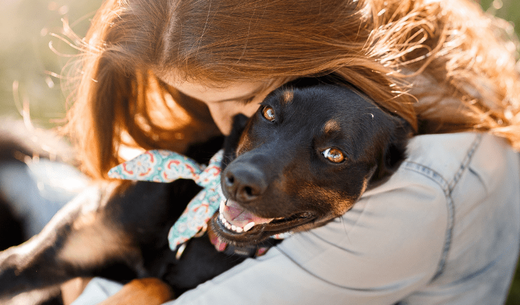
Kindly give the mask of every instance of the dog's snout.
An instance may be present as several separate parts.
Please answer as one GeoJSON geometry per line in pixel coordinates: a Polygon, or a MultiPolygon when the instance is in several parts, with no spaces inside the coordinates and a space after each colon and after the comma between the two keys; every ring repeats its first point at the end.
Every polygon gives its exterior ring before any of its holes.
{"type": "Polygon", "coordinates": [[[247,203],[256,199],[262,195],[267,188],[267,183],[265,178],[261,171],[253,167],[239,166],[236,166],[226,169],[224,180],[224,186],[229,194],[234,195],[236,200],[242,203],[247,203]]]}

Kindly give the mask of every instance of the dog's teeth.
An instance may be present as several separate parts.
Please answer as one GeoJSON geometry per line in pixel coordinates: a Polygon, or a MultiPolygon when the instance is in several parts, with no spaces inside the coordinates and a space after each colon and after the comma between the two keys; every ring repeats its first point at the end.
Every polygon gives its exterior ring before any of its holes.
{"type": "Polygon", "coordinates": [[[243,232],[243,228],[238,226],[232,225],[231,227],[233,231],[235,231],[237,233],[241,233],[243,232]]]}
{"type": "Polygon", "coordinates": [[[245,225],[243,229],[245,233],[246,232],[249,231],[255,224],[254,222],[249,222],[249,223],[245,225]]]}
{"type": "Polygon", "coordinates": [[[239,226],[233,225],[226,219],[222,213],[219,213],[219,216],[218,216],[222,224],[229,230],[233,231],[237,233],[241,233],[246,231],[248,230],[252,227],[254,226],[254,221],[245,226],[250,228],[246,229],[239,226]]]}
{"type": "Polygon", "coordinates": [[[219,214],[219,217],[222,223],[225,224],[227,223],[227,221],[224,217],[223,214],[219,214]]]}

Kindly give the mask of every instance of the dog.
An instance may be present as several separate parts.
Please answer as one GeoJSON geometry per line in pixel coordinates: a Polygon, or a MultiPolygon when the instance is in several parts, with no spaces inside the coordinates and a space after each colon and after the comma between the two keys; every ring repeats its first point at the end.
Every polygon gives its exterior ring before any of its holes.
{"type": "MultiPolygon", "coordinates": [[[[206,162],[223,144],[225,148],[221,184],[226,200],[222,200],[219,211],[209,221],[210,230],[232,249],[256,249],[259,245],[274,244],[272,236],[309,230],[323,225],[347,212],[366,190],[385,182],[397,169],[406,156],[406,144],[413,134],[410,126],[405,120],[382,109],[373,101],[348,84],[340,84],[332,77],[298,79],[286,84],[269,94],[252,117],[236,116],[232,134],[224,141],[220,138],[192,147],[186,154],[200,162],[206,162]]],[[[129,181],[124,183],[108,182],[92,187],[67,204],[38,235],[21,245],[10,248],[0,253],[0,297],[9,297],[25,291],[58,285],[75,277],[105,276],[126,283],[132,278],[155,277],[169,284],[176,296],[240,263],[254,251],[242,256],[217,251],[206,236],[191,239],[180,259],[168,248],[167,239],[168,230],[200,188],[190,180],[178,180],[168,184],[129,181]]]]}
{"type": "Polygon", "coordinates": [[[411,128],[404,120],[386,113],[354,88],[336,85],[324,78],[314,79],[300,79],[286,85],[270,94],[247,124],[237,145],[235,158],[223,172],[222,187],[228,203],[221,205],[219,216],[212,217],[211,225],[220,238],[228,243],[238,245],[256,244],[274,235],[290,231],[297,232],[316,228],[347,212],[366,190],[384,182],[395,171],[406,156],[406,144],[411,135],[411,128]]]}

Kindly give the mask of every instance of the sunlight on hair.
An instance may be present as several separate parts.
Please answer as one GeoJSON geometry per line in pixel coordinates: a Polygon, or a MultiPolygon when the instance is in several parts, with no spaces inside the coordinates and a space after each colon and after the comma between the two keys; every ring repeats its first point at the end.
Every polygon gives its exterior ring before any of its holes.
{"type": "Polygon", "coordinates": [[[157,103],[147,103],[147,111],[153,120],[153,123],[162,128],[166,129],[181,128],[190,124],[192,119],[185,109],[184,109],[175,102],[173,98],[169,93],[159,90],[159,84],[156,78],[150,72],[149,76],[149,84],[151,89],[148,94],[148,99],[158,101],[157,103]],[[158,102],[162,100],[162,103],[158,102]]]}

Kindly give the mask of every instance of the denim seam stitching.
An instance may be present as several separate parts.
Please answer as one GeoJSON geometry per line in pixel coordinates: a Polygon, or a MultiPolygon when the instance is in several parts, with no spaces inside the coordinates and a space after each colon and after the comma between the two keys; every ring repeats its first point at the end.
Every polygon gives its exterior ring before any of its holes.
{"type": "Polygon", "coordinates": [[[441,275],[444,269],[447,258],[451,245],[454,223],[455,213],[455,209],[451,194],[465,171],[469,166],[475,152],[481,142],[482,134],[477,134],[466,155],[462,162],[460,167],[455,174],[452,181],[448,182],[443,176],[434,170],[421,164],[416,163],[409,161],[405,161],[403,164],[406,169],[414,171],[423,175],[424,176],[429,178],[435,182],[440,186],[444,193],[448,210],[448,219],[445,243],[442,255],[436,272],[431,281],[433,281],[441,275]]]}
{"type": "Polygon", "coordinates": [[[459,169],[455,174],[452,181],[449,185],[449,192],[450,196],[455,187],[460,180],[460,179],[465,171],[469,166],[469,164],[471,161],[476,150],[481,142],[482,138],[482,134],[477,134],[477,136],[470,147],[459,169]]]}
{"type": "Polygon", "coordinates": [[[404,165],[406,169],[416,172],[432,180],[439,185],[444,194],[446,200],[446,204],[448,213],[448,217],[445,241],[440,260],[436,271],[430,282],[435,280],[439,276],[441,275],[444,268],[445,262],[451,245],[452,233],[454,221],[454,206],[450,194],[449,183],[438,173],[432,169],[423,165],[405,160],[404,165]]]}

